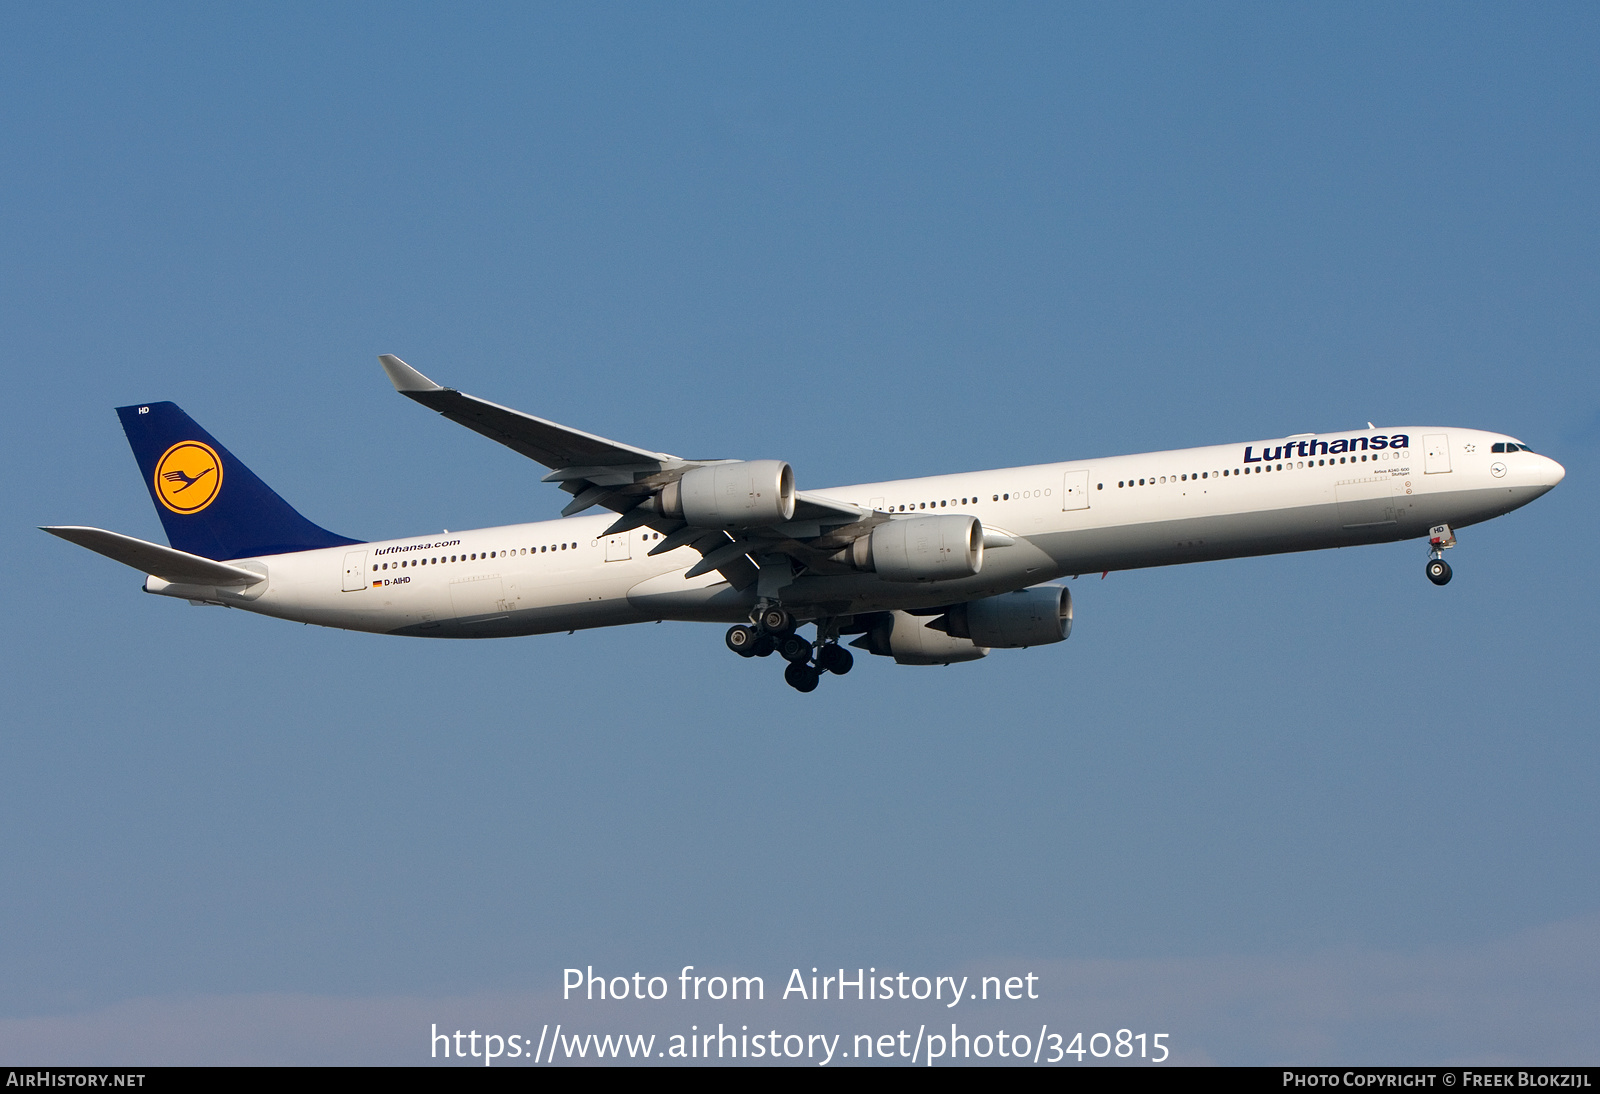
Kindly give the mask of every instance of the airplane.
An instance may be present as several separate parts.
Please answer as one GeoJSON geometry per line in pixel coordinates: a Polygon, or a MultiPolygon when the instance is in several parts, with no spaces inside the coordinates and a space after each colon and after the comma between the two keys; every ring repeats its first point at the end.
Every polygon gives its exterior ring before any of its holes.
{"type": "Polygon", "coordinates": [[[1428,580],[1443,587],[1453,574],[1443,556],[1459,529],[1523,507],[1562,481],[1564,467],[1504,434],[1448,427],[1374,427],[1231,444],[800,491],[784,460],[690,460],[606,439],[441,386],[391,354],[378,360],[400,394],[547,467],[546,480],[571,496],[559,519],[379,541],[347,539],[308,521],[171,401],[117,409],[170,547],[90,526],[52,526],[41,529],[144,572],[145,592],[322,626],[404,636],[465,639],[519,636],[665,620],[727,623],[726,646],[743,657],[782,656],[786,682],[801,692],[814,691],[823,675],[850,672],[854,647],[905,665],[946,665],[980,659],[993,650],[1056,644],[1070,635],[1073,607],[1065,577],[1174,564],[1426,538],[1428,580]]]}

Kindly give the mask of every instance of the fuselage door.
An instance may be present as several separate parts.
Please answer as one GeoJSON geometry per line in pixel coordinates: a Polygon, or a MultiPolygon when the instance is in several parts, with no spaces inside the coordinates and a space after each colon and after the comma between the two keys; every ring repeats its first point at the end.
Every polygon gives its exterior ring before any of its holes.
{"type": "Polygon", "coordinates": [[[606,537],[605,544],[605,562],[630,560],[631,556],[631,538],[633,533],[623,533],[606,537]]]}
{"type": "Polygon", "coordinates": [[[1447,473],[1451,471],[1448,437],[1444,434],[1425,435],[1424,440],[1425,474],[1447,473]]]}
{"type": "Polygon", "coordinates": [[[366,588],[368,584],[366,566],[367,552],[363,551],[348,552],[344,557],[343,591],[358,591],[366,588]]]}
{"type": "Polygon", "coordinates": [[[1065,471],[1062,496],[1062,511],[1085,509],[1089,507],[1088,488],[1089,470],[1065,471]]]}

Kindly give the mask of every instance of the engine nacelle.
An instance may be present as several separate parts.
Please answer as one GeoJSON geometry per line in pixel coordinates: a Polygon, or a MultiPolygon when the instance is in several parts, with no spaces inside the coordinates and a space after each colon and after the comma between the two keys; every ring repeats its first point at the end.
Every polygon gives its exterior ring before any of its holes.
{"type": "Polygon", "coordinates": [[[965,638],[955,637],[927,626],[928,619],[899,611],[875,613],[866,634],[850,643],[853,647],[863,649],[875,655],[893,657],[900,665],[941,665],[977,660],[987,655],[988,651],[965,638]]]}
{"type": "Polygon", "coordinates": [[[718,464],[690,469],[678,480],[667,485],[655,499],[655,509],[665,516],[682,519],[692,526],[733,529],[785,523],[793,517],[796,501],[793,472],[787,462],[776,460],[759,460],[718,464]]]}
{"type": "Polygon", "coordinates": [[[984,535],[981,523],[975,516],[948,514],[891,520],[878,526],[840,553],[848,563],[861,570],[875,572],[884,580],[902,582],[949,580],[977,575],[982,569],[984,535]]]}
{"type": "Polygon", "coordinates": [[[950,637],[969,639],[976,644],[992,648],[1023,648],[1063,641],[1069,636],[1072,622],[1072,605],[1070,592],[1065,586],[1043,585],[970,602],[952,607],[943,618],[943,628],[950,637]]]}

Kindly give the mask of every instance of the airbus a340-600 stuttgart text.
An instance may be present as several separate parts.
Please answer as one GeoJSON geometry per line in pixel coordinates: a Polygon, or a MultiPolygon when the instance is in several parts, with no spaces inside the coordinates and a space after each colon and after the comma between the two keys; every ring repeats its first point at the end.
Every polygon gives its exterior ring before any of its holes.
{"type": "Polygon", "coordinates": [[[1456,543],[1453,530],[1524,506],[1562,481],[1563,467],[1504,434],[1449,427],[1376,427],[1252,442],[799,491],[789,464],[779,460],[685,460],[572,429],[440,386],[394,356],[379,359],[401,394],[552,469],[544,478],[572,496],[560,519],[368,543],[332,533],[308,521],[172,402],[122,407],[117,411],[172,546],[168,547],[88,526],[44,529],[144,572],[149,593],[331,627],[415,637],[492,638],[666,620],[731,623],[725,644],[742,657],[782,655],[787,683],[810,692],[824,673],[844,674],[853,666],[848,645],[913,665],[943,665],[1065,640],[1072,624],[1071,593],[1053,581],[1070,575],[1427,537],[1427,578],[1443,586],[1452,576],[1442,552],[1456,543]],[[815,625],[814,640],[796,632],[800,624],[815,625]]]}

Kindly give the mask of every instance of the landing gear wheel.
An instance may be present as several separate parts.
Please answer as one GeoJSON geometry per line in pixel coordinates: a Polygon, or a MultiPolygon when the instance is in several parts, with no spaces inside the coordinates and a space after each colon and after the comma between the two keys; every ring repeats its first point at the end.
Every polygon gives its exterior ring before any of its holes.
{"type": "Polygon", "coordinates": [[[812,647],[810,642],[796,634],[788,634],[777,639],[777,649],[780,655],[789,662],[799,664],[810,660],[812,647]]]}
{"type": "Polygon", "coordinates": [[[1452,575],[1452,570],[1448,563],[1441,559],[1433,559],[1428,562],[1426,569],[1428,579],[1437,586],[1444,586],[1450,582],[1452,575]]]}
{"type": "Polygon", "coordinates": [[[836,644],[830,644],[823,647],[816,655],[816,662],[819,670],[830,672],[837,675],[847,674],[853,666],[853,656],[850,651],[836,644]]]}
{"type": "Polygon", "coordinates": [[[809,693],[817,688],[820,674],[817,669],[809,664],[801,662],[796,662],[788,665],[784,674],[786,682],[797,690],[803,693],[809,693]]]}
{"type": "Polygon", "coordinates": [[[762,612],[759,620],[761,627],[770,633],[777,635],[787,634],[792,632],[795,626],[793,618],[788,611],[780,607],[770,607],[762,612]]]}
{"type": "Polygon", "coordinates": [[[752,655],[758,657],[766,657],[771,655],[776,647],[775,641],[771,635],[759,635],[754,641],[752,649],[752,655]]]}
{"type": "Polygon", "coordinates": [[[743,657],[750,657],[755,655],[755,646],[758,640],[755,630],[751,627],[743,625],[737,625],[730,628],[725,635],[725,643],[730,650],[743,657]]]}

